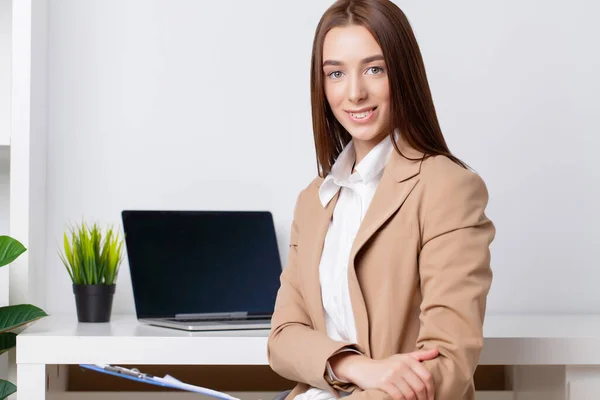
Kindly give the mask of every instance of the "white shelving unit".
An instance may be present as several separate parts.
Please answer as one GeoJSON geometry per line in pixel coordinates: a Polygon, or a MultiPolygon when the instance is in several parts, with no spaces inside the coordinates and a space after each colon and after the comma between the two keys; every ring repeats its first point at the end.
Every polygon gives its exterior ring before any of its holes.
{"type": "MultiPolygon", "coordinates": [[[[0,235],[9,234],[10,207],[10,141],[11,119],[11,73],[12,25],[12,0],[0,0],[0,235]]],[[[9,268],[0,268],[0,306],[8,305],[9,299],[9,268]]],[[[0,355],[0,377],[5,378],[8,374],[8,354],[0,355]]],[[[11,372],[14,378],[14,367],[11,372]]]]}
{"type": "MultiPolygon", "coordinates": [[[[12,0],[0,0],[0,147],[7,147],[10,143],[10,126],[11,120],[10,116],[11,110],[11,53],[12,23],[11,18],[12,0]]],[[[6,168],[4,162],[0,167],[3,171],[6,168]]]]}
{"type": "Polygon", "coordinates": [[[44,294],[45,212],[45,204],[47,113],[47,0],[12,0],[12,70],[10,156],[10,211],[9,215],[10,235],[23,242],[28,250],[10,266],[10,290],[9,303],[14,304],[29,302],[44,307],[44,294]]]}
{"type": "MultiPolygon", "coordinates": [[[[10,150],[11,108],[11,72],[12,22],[11,20],[12,0],[0,0],[0,235],[9,234],[9,216],[10,150]]],[[[8,275],[9,277],[8,268],[0,269],[0,305],[8,305],[8,275]]]]}
{"type": "MultiPolygon", "coordinates": [[[[0,0],[0,234],[12,236],[22,242],[28,250],[7,268],[0,269],[0,307],[9,304],[31,303],[44,307],[44,265],[43,261],[45,249],[45,191],[47,96],[47,0],[0,0]]],[[[0,360],[0,376],[16,383],[16,369],[14,363],[14,352],[9,352],[8,363],[4,354],[0,360]]]]}

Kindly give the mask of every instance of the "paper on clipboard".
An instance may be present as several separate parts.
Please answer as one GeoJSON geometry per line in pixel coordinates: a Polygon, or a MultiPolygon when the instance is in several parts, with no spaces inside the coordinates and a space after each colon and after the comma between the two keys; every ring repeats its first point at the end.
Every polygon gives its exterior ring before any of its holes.
{"type": "Polygon", "coordinates": [[[225,400],[241,400],[225,393],[202,387],[184,383],[169,375],[165,375],[164,377],[157,377],[147,374],[146,374],[134,369],[129,369],[117,366],[98,364],[80,364],[81,367],[91,370],[128,379],[154,385],[178,389],[190,392],[198,393],[225,400]]]}

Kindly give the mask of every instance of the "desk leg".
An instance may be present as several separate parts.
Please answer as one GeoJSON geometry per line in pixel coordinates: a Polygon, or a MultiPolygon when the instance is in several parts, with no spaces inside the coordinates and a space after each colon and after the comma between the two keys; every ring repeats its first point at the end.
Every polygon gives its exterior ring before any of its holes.
{"type": "Polygon", "coordinates": [[[595,400],[599,398],[600,388],[600,366],[567,366],[566,371],[566,400],[595,400]]]}
{"type": "MultiPolygon", "coordinates": [[[[565,366],[557,365],[516,365],[509,369],[509,378],[514,394],[514,400],[566,400],[565,366]]],[[[576,397],[571,400],[579,400],[576,397]]]]}
{"type": "Polygon", "coordinates": [[[45,364],[17,364],[17,396],[18,400],[45,400],[46,396],[46,368],[45,364]]]}

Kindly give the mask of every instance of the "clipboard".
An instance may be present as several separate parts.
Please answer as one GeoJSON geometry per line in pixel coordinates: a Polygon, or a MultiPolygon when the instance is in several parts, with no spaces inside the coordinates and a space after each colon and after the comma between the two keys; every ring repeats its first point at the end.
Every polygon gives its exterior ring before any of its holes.
{"type": "Polygon", "coordinates": [[[128,369],[123,367],[103,364],[78,364],[83,368],[98,372],[123,378],[144,383],[158,386],[178,389],[190,392],[198,393],[225,400],[241,400],[225,393],[206,388],[185,383],[178,380],[168,375],[162,377],[158,377],[147,374],[135,369],[128,369]]]}

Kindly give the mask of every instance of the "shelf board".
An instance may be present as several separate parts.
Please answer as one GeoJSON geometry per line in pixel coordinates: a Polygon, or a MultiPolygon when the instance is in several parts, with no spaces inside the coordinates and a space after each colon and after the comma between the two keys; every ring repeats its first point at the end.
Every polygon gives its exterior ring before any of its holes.
{"type": "Polygon", "coordinates": [[[0,145],[0,167],[1,169],[5,169],[9,168],[10,164],[10,147],[8,146],[0,145]]]}

